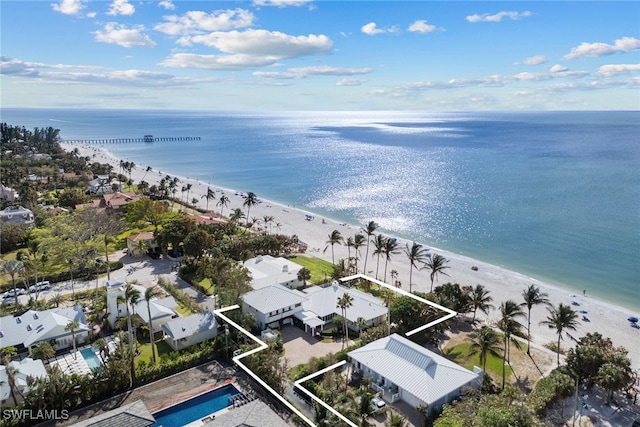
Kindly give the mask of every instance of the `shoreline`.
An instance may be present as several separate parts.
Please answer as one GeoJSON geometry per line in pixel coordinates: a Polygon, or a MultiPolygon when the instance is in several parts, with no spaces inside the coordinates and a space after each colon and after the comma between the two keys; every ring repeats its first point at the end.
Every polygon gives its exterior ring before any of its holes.
{"type": "MultiPolygon", "coordinates": [[[[554,306],[561,302],[572,306],[575,311],[585,310],[588,321],[583,320],[583,315],[579,313],[578,327],[569,334],[577,339],[589,332],[600,332],[603,336],[611,338],[614,345],[623,346],[628,350],[633,370],[640,370],[640,329],[633,329],[626,318],[640,314],[630,309],[565,288],[557,284],[552,284],[506,268],[449,251],[422,244],[431,253],[438,253],[449,260],[446,275],[440,275],[434,283],[434,287],[449,282],[472,286],[481,284],[490,291],[495,308],[486,315],[478,313],[477,318],[490,324],[497,322],[499,313],[497,309],[501,302],[511,299],[518,303],[522,302],[522,293],[531,283],[546,293],[554,306]],[[477,272],[470,268],[474,265],[478,267],[477,272]]],[[[345,239],[361,231],[360,226],[337,221],[329,217],[319,216],[312,212],[263,198],[257,195],[263,202],[251,208],[251,215],[261,219],[266,215],[274,217],[273,230],[276,222],[280,224],[278,232],[297,236],[308,245],[307,254],[331,262],[331,250],[324,251],[329,234],[337,229],[345,239]],[[305,214],[314,214],[314,219],[310,221],[305,220],[305,214]]],[[[182,185],[191,184],[190,198],[197,198],[199,207],[206,208],[206,200],[202,198],[209,188],[226,194],[230,200],[229,206],[224,209],[226,214],[235,208],[242,207],[243,198],[235,190],[168,173],[179,178],[182,185]]],[[[547,312],[543,306],[535,306],[531,312],[531,346],[538,346],[557,341],[557,335],[546,326],[540,326],[539,322],[545,320],[547,312]]],[[[111,164],[117,172],[120,160],[104,147],[84,144],[61,143],[62,147],[66,152],[78,147],[81,156],[91,157],[100,162],[111,164]]],[[[403,289],[408,290],[409,264],[403,251],[406,244],[411,245],[411,241],[398,237],[399,253],[393,256],[387,268],[388,272],[395,269],[403,289]]],[[[154,169],[146,173],[146,167],[151,165],[137,165],[132,171],[131,177],[134,182],[139,182],[143,176],[150,185],[157,184],[167,172],[154,169]]],[[[413,268],[413,290],[428,292],[431,285],[428,272],[413,268]]],[[[372,256],[370,247],[367,268],[369,275],[376,277],[376,258],[372,256]]],[[[346,247],[335,245],[336,260],[348,256],[346,247]]],[[[562,348],[573,347],[574,343],[563,337],[562,348]]],[[[381,260],[378,277],[382,280],[384,272],[384,260],[381,260]]],[[[209,204],[209,209],[220,212],[213,199],[209,204]]],[[[364,260],[359,260],[359,267],[363,266],[364,260]]],[[[366,248],[361,247],[362,257],[366,248]]]]}

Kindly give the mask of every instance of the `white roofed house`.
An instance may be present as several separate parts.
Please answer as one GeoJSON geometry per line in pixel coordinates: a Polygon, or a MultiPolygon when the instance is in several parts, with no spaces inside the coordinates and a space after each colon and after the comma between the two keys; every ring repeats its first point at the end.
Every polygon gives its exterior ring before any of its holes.
{"type": "Polygon", "coordinates": [[[393,402],[400,400],[415,408],[423,404],[428,406],[427,416],[440,410],[444,404],[452,401],[461,395],[466,388],[480,388],[482,381],[483,371],[476,367],[471,371],[397,334],[392,334],[348,353],[354,372],[372,378],[371,387],[380,393],[384,399],[393,402]]]}
{"type": "MultiPolygon", "coordinates": [[[[119,279],[111,279],[106,282],[107,292],[107,300],[108,320],[111,327],[114,327],[118,319],[127,315],[127,309],[124,302],[118,303],[118,296],[124,296],[125,292],[126,283],[119,279]]],[[[176,310],[177,304],[173,297],[161,298],[163,299],[151,298],[149,305],[153,326],[153,334],[162,330],[161,326],[165,323],[179,316],[176,310]]],[[[146,325],[149,321],[149,315],[147,307],[147,303],[144,298],[146,288],[136,284],[131,285],[140,292],[140,298],[137,303],[129,306],[129,312],[140,317],[146,325]]]]}
{"type": "Polygon", "coordinates": [[[349,329],[359,332],[359,319],[363,320],[368,327],[374,326],[386,322],[388,310],[383,301],[367,293],[354,289],[347,288],[340,285],[335,281],[329,286],[324,287],[316,286],[310,287],[302,291],[308,296],[303,305],[305,312],[315,313],[316,316],[325,323],[331,322],[335,315],[343,315],[338,305],[338,300],[342,298],[346,292],[352,297],[352,305],[345,310],[344,314],[346,318],[349,329]]]}
{"type": "Polygon", "coordinates": [[[162,326],[165,341],[175,350],[180,350],[199,343],[217,336],[218,323],[213,313],[206,311],[207,312],[198,313],[185,317],[180,317],[169,321],[162,326]]]}
{"type": "Polygon", "coordinates": [[[299,288],[303,286],[303,282],[297,279],[298,273],[303,267],[285,258],[266,255],[261,255],[244,262],[243,266],[248,269],[252,277],[251,286],[256,289],[271,285],[281,285],[291,289],[299,288]]]}
{"type": "Polygon", "coordinates": [[[0,318],[0,348],[14,346],[19,352],[25,349],[29,350],[40,342],[50,342],[55,350],[71,347],[73,343],[71,331],[66,330],[67,325],[72,321],[78,321],[79,327],[74,332],[77,345],[86,342],[90,328],[87,323],[82,307],[77,305],[69,308],[58,308],[42,311],[30,310],[19,316],[7,316],[0,318]]]}
{"type": "Polygon", "coordinates": [[[292,324],[294,320],[290,318],[303,310],[302,305],[306,298],[304,294],[296,290],[292,290],[280,285],[271,285],[247,293],[243,295],[243,313],[252,313],[256,318],[256,323],[259,329],[263,329],[267,327],[276,328],[285,324],[292,324]]]}
{"type": "Polygon", "coordinates": [[[35,218],[33,212],[30,210],[21,206],[10,206],[0,211],[0,221],[5,223],[9,223],[27,225],[33,225],[35,222],[35,218]]]}
{"type": "MultiPolygon", "coordinates": [[[[14,392],[17,399],[26,394],[30,391],[28,383],[28,378],[39,379],[47,379],[48,375],[42,361],[37,359],[26,358],[19,361],[16,360],[9,362],[9,368],[14,370],[14,380],[15,388],[14,392]]],[[[0,365],[0,397],[1,407],[10,406],[14,404],[11,400],[11,389],[9,383],[9,378],[6,365],[0,365]]]]}

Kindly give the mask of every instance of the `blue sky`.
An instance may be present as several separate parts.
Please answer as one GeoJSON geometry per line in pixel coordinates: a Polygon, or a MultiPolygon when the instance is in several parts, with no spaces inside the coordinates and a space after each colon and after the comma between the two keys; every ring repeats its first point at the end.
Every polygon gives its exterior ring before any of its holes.
{"type": "Polygon", "coordinates": [[[557,1],[537,2],[323,1],[292,0],[216,1],[53,0],[47,1],[1,1],[0,5],[1,29],[0,87],[2,107],[119,108],[164,109],[277,110],[640,110],[640,2],[557,1]]]}

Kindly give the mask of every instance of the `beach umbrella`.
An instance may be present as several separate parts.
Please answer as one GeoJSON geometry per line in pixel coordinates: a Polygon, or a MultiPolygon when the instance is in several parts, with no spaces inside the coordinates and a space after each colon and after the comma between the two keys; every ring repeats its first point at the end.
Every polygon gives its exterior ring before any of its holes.
{"type": "Polygon", "coordinates": [[[632,316],[628,318],[628,321],[632,323],[636,323],[640,320],[637,317],[633,316],[632,316]]]}

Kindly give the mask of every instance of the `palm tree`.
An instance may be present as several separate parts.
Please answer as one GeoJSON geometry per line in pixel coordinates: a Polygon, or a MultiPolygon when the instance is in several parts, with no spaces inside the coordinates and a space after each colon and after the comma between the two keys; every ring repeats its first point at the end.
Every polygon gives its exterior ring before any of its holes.
{"type": "Polygon", "coordinates": [[[145,173],[142,178],[141,181],[144,181],[145,178],[147,173],[151,171],[152,169],[152,167],[151,166],[147,166],[145,170],[145,173]]]}
{"type": "Polygon", "coordinates": [[[245,217],[244,214],[240,208],[235,208],[229,218],[230,220],[231,221],[237,223],[242,219],[245,217]]]}
{"type": "Polygon", "coordinates": [[[41,360],[45,361],[54,357],[56,352],[49,342],[43,341],[38,343],[30,349],[30,353],[32,358],[41,360]]]}
{"type": "Polygon", "coordinates": [[[306,287],[306,283],[311,277],[311,272],[308,268],[304,267],[303,267],[298,271],[297,278],[298,280],[303,282],[303,286],[306,287]]]}
{"type": "Polygon", "coordinates": [[[385,256],[384,280],[385,284],[386,282],[387,270],[388,264],[391,260],[391,256],[397,254],[398,243],[395,238],[386,238],[385,241],[384,249],[383,253],[385,256]]]}
{"type": "Polygon", "coordinates": [[[354,247],[354,238],[350,236],[345,240],[345,246],[347,247],[348,251],[348,259],[351,260],[351,256],[350,251],[351,253],[351,248],[354,247]]]}
{"type": "Polygon", "coordinates": [[[117,296],[117,304],[124,304],[126,309],[128,336],[129,347],[130,369],[130,388],[133,387],[135,380],[134,347],[131,319],[130,305],[133,306],[140,300],[140,292],[134,287],[132,283],[127,283],[125,286],[124,295],[117,296]]]}
{"type": "Polygon", "coordinates": [[[11,359],[18,354],[17,349],[13,346],[2,348],[1,353],[2,356],[0,361],[5,367],[5,373],[6,371],[8,385],[10,389],[10,393],[14,402],[14,406],[18,406],[17,399],[15,393],[17,389],[16,387],[15,378],[19,371],[14,367],[10,365],[11,359]]]}
{"type": "Polygon", "coordinates": [[[366,266],[367,264],[369,248],[369,245],[371,237],[379,226],[375,221],[371,221],[361,230],[366,233],[367,239],[367,246],[363,271],[364,274],[367,274],[366,266]]]}
{"type": "Polygon", "coordinates": [[[483,285],[478,284],[471,290],[470,299],[470,305],[473,310],[473,316],[472,323],[476,322],[475,321],[476,313],[478,309],[484,313],[488,315],[488,311],[494,307],[491,303],[494,299],[489,295],[490,291],[486,289],[483,285]]]}
{"type": "Polygon", "coordinates": [[[546,319],[539,324],[541,324],[550,326],[555,328],[558,335],[557,348],[557,366],[559,366],[560,344],[562,334],[566,329],[575,330],[578,325],[577,318],[578,320],[578,314],[570,306],[560,303],[557,308],[551,306],[547,307],[549,314],[546,319]]]}
{"type": "Polygon", "coordinates": [[[391,413],[389,418],[385,423],[385,427],[406,427],[407,425],[406,420],[403,416],[399,414],[394,412],[395,413],[391,413]]]}
{"type": "Polygon", "coordinates": [[[20,275],[24,273],[24,262],[14,259],[12,259],[5,262],[2,266],[2,271],[9,274],[11,276],[12,286],[14,293],[15,303],[16,311],[18,307],[18,298],[17,287],[15,279],[15,275],[20,275]]]}
{"type": "Polygon", "coordinates": [[[520,306],[526,306],[528,310],[527,319],[528,319],[527,332],[527,354],[530,355],[530,337],[531,315],[531,311],[534,305],[543,304],[549,305],[550,301],[547,293],[541,292],[539,288],[538,288],[533,285],[531,285],[522,293],[524,301],[520,306]]]}
{"type": "Polygon", "coordinates": [[[394,280],[394,286],[400,287],[399,283],[397,280],[399,274],[397,270],[393,269],[392,269],[390,273],[390,275],[393,282],[394,280]]]}
{"type": "Polygon", "coordinates": [[[483,326],[480,330],[474,332],[473,337],[474,339],[470,347],[470,354],[479,354],[480,361],[483,371],[486,371],[486,365],[488,354],[497,357],[499,356],[498,352],[500,343],[500,337],[494,330],[487,326],[483,326]]]}
{"type": "Polygon", "coordinates": [[[270,233],[271,226],[270,225],[272,221],[273,223],[274,217],[269,215],[264,215],[262,219],[265,227],[265,231],[269,230],[268,231],[269,235],[270,233]]]}
{"type": "Polygon", "coordinates": [[[192,188],[192,184],[190,183],[189,183],[186,185],[187,197],[186,199],[188,203],[189,200],[190,192],[192,188]]]}
{"type": "MultiPolygon", "coordinates": [[[[349,294],[345,292],[342,297],[337,300],[337,308],[341,308],[342,316],[344,323],[344,330],[347,343],[348,341],[348,330],[347,323],[346,310],[353,305],[353,297],[349,294]]],[[[344,347],[344,341],[343,343],[343,349],[344,347]]]]}
{"type": "Polygon", "coordinates": [[[220,206],[221,208],[220,213],[220,217],[222,217],[224,207],[228,207],[228,205],[230,201],[230,199],[223,193],[216,204],[216,206],[220,206]]]}
{"type": "Polygon", "coordinates": [[[508,345],[511,339],[511,336],[519,331],[521,325],[517,322],[517,318],[526,316],[519,304],[512,300],[507,300],[500,305],[501,318],[498,323],[498,327],[503,331],[503,342],[504,346],[503,351],[502,382],[502,387],[504,390],[505,384],[506,366],[508,354],[508,345]]]}
{"type": "Polygon", "coordinates": [[[354,237],[354,243],[353,245],[355,253],[355,264],[356,274],[358,270],[357,265],[359,257],[359,248],[364,245],[364,243],[366,239],[364,235],[357,233],[354,237]]]}
{"type": "Polygon", "coordinates": [[[182,186],[181,191],[181,201],[184,201],[184,192],[187,191],[187,187],[186,186],[182,186]]]}
{"type": "Polygon", "coordinates": [[[49,302],[50,304],[54,304],[57,309],[61,303],[64,302],[65,298],[62,294],[58,293],[57,293],[50,298],[49,297],[49,302]]]}
{"type": "Polygon", "coordinates": [[[329,240],[327,240],[327,244],[324,249],[323,254],[330,246],[332,251],[332,263],[335,267],[334,246],[336,244],[342,244],[343,238],[339,230],[334,230],[329,235],[328,234],[329,240]]]}
{"type": "Polygon", "coordinates": [[[378,278],[379,265],[380,257],[384,252],[385,245],[387,240],[383,235],[379,234],[375,236],[375,237],[372,241],[374,245],[375,248],[372,255],[377,256],[376,272],[375,276],[377,280],[378,278]]]}
{"type": "Polygon", "coordinates": [[[412,271],[417,263],[424,263],[427,257],[428,257],[427,253],[428,249],[425,248],[420,244],[413,242],[410,248],[407,242],[405,249],[405,253],[410,261],[410,282],[409,284],[410,288],[410,292],[412,292],[412,271]]]}
{"type": "Polygon", "coordinates": [[[433,286],[434,280],[438,274],[442,274],[447,275],[443,270],[450,267],[445,265],[449,261],[442,256],[438,254],[434,254],[429,256],[424,263],[424,268],[428,268],[431,270],[430,277],[431,283],[431,287],[430,292],[433,292],[433,286]]]}
{"type": "Polygon", "coordinates": [[[78,358],[77,357],[76,339],[75,332],[80,326],[79,322],[75,320],[70,320],[65,327],[65,331],[70,331],[72,336],[72,341],[74,354],[73,355],[74,359],[78,358]]]}
{"type": "Polygon", "coordinates": [[[206,208],[207,212],[208,210],[209,201],[215,199],[215,191],[208,187],[207,190],[206,194],[202,195],[201,198],[205,198],[206,200],[206,208]]]}
{"type": "Polygon", "coordinates": [[[250,216],[249,217],[250,212],[250,208],[258,204],[258,199],[255,193],[251,192],[248,192],[245,199],[242,206],[247,208],[246,218],[247,224],[248,227],[248,223],[250,216]]]}
{"type": "Polygon", "coordinates": [[[152,319],[150,307],[150,303],[152,299],[156,298],[161,294],[155,287],[151,287],[146,289],[144,294],[144,298],[146,302],[148,317],[148,326],[149,330],[150,342],[152,350],[152,355],[153,363],[156,364],[156,353],[154,336],[152,319]]]}

